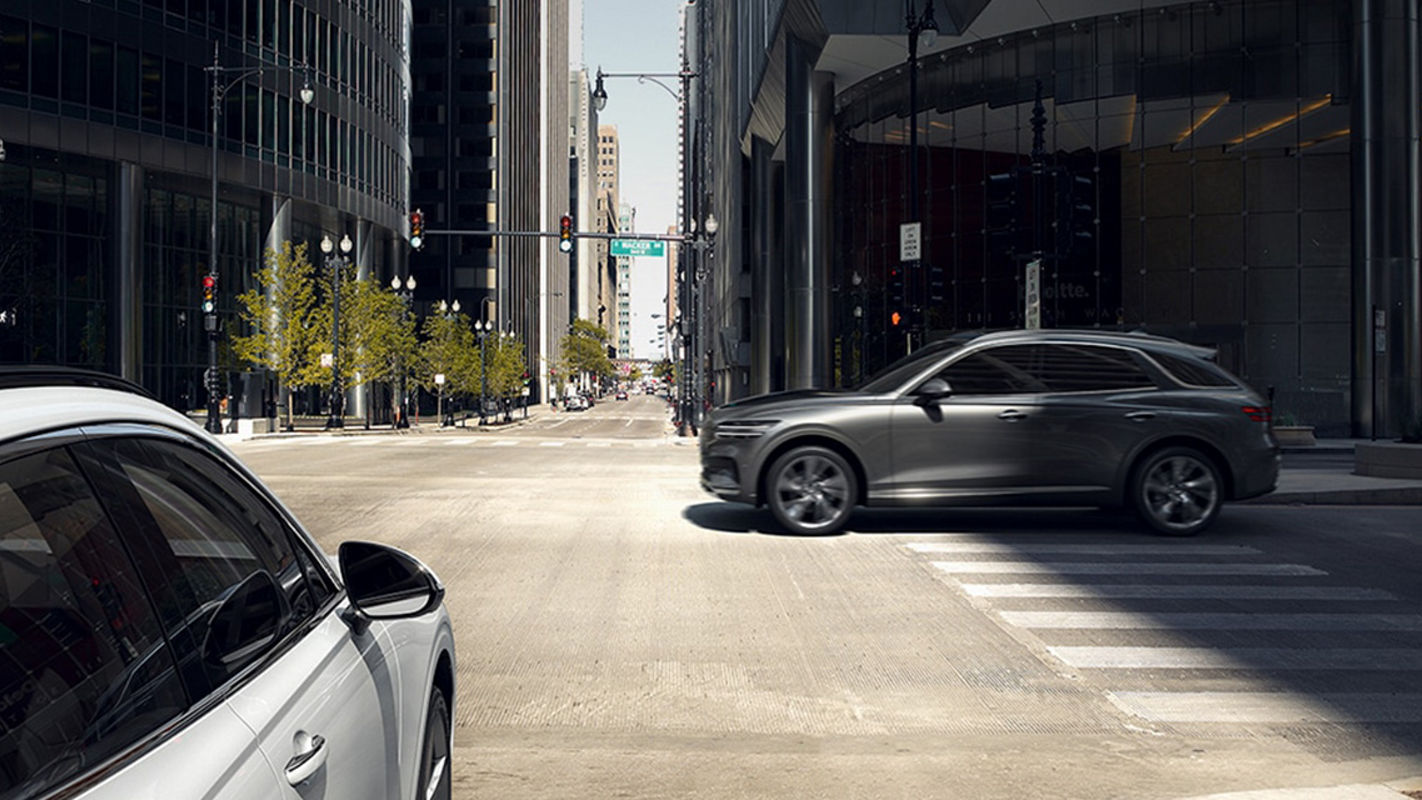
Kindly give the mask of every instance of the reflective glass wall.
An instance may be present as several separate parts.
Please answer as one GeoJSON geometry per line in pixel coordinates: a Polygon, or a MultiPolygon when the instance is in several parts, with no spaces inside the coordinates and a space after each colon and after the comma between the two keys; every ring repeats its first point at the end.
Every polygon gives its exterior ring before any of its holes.
{"type": "Polygon", "coordinates": [[[1347,429],[1350,379],[1350,3],[1345,0],[1252,0],[1180,4],[1070,22],[956,48],[921,61],[918,112],[912,122],[904,67],[870,79],[840,95],[837,192],[839,373],[845,383],[902,353],[908,334],[890,319],[899,310],[930,339],[952,329],[1022,327],[1025,263],[1042,258],[1042,325],[1140,328],[1220,348],[1220,361],[1262,389],[1275,387],[1279,409],[1316,425],[1347,429]],[[899,223],[909,221],[909,195],[916,185],[923,212],[923,269],[905,274],[907,298],[898,302],[899,223]],[[919,176],[909,176],[910,123],[917,125],[919,176]]]}

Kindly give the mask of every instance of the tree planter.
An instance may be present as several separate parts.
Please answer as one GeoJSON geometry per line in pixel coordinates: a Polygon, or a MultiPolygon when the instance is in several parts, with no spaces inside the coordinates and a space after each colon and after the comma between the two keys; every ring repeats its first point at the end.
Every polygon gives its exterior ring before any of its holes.
{"type": "Polygon", "coordinates": [[[1422,444],[1416,443],[1388,442],[1360,442],[1355,447],[1355,473],[1366,476],[1422,480],[1422,444]]]}
{"type": "Polygon", "coordinates": [[[1294,447],[1315,446],[1317,442],[1314,433],[1314,427],[1302,425],[1289,425],[1287,426],[1274,426],[1273,432],[1276,439],[1281,447],[1294,447]]]}

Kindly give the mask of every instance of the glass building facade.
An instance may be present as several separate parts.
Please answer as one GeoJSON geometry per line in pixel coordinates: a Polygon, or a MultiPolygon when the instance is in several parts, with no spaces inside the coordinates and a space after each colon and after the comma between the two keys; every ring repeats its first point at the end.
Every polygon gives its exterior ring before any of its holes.
{"type": "Polygon", "coordinates": [[[955,331],[1023,327],[1026,265],[1041,260],[1043,326],[1143,330],[1217,348],[1221,363],[1273,398],[1277,413],[1329,435],[1394,435],[1422,416],[1422,324],[1419,319],[1422,249],[1422,26],[1415,4],[1390,0],[1239,0],[1092,2],[1050,7],[997,0],[935,3],[942,36],[910,66],[903,10],[832,0],[757,0],[697,13],[701,83],[694,204],[740,224],[716,243],[709,277],[699,282],[702,391],[714,404],[761,391],[856,383],[912,346],[955,331]],[[918,261],[901,261],[900,225],[917,220],[923,227],[918,261]]]}
{"type": "MultiPolygon", "coordinates": [[[[359,273],[387,279],[402,260],[408,190],[409,0],[89,0],[15,0],[0,8],[0,138],[6,147],[0,177],[0,359],[7,363],[57,363],[94,367],[136,379],[165,402],[182,409],[196,407],[207,356],[199,306],[200,276],[208,272],[211,210],[213,81],[209,67],[216,61],[224,70],[217,143],[219,310],[233,321],[236,295],[251,287],[265,251],[287,240],[315,245],[323,235],[351,235],[359,273]],[[299,92],[308,76],[315,91],[311,104],[302,103],[299,92]]],[[[220,362],[225,370],[241,370],[223,348],[220,362]]]]}

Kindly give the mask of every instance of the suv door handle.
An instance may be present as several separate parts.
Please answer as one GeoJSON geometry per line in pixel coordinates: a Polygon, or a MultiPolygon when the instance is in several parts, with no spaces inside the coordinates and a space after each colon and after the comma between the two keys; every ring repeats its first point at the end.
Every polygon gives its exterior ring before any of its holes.
{"type": "Polygon", "coordinates": [[[292,786],[297,786],[310,778],[325,764],[328,753],[324,746],[326,741],[322,735],[312,735],[306,749],[289,760],[285,768],[285,776],[292,786]]]}
{"type": "Polygon", "coordinates": [[[1027,418],[1027,414],[1015,409],[1009,409],[1001,412],[996,416],[1000,419],[1009,422],[1017,422],[1027,418]]]}
{"type": "Polygon", "coordinates": [[[1157,416],[1156,412],[1150,411],[1143,410],[1125,413],[1126,418],[1136,422],[1144,422],[1153,419],[1157,416]]]}

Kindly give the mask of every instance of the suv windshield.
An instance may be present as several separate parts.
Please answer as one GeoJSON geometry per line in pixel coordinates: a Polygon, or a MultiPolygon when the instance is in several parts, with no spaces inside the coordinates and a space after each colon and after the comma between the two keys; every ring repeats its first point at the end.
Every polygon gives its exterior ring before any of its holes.
{"type": "Polygon", "coordinates": [[[930,362],[935,361],[961,347],[963,342],[949,339],[931,343],[891,364],[857,387],[857,391],[868,393],[882,393],[895,390],[916,374],[927,367],[930,362]]]}

